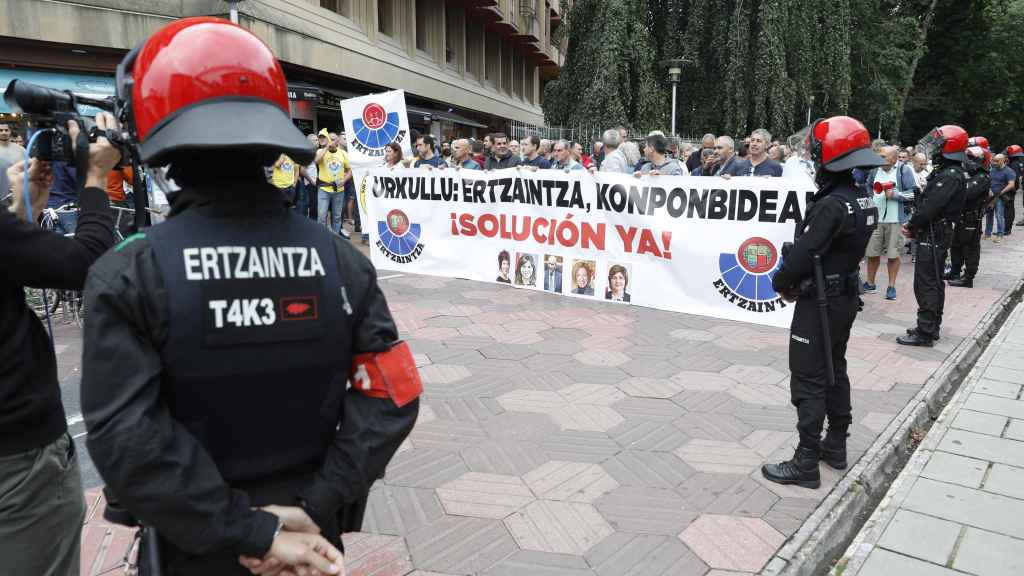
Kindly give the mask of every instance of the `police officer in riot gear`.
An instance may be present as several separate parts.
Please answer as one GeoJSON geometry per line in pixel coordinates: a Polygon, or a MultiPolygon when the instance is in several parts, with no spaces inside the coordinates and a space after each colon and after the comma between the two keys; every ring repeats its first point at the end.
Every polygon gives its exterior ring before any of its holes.
{"type": "Polygon", "coordinates": [[[947,249],[952,239],[953,223],[959,221],[965,205],[967,176],[963,168],[968,140],[968,134],[959,126],[947,125],[934,129],[919,142],[918,149],[932,157],[934,167],[920,196],[916,198],[917,206],[914,214],[904,227],[904,235],[917,240],[917,251],[914,278],[914,291],[918,303],[917,326],[907,330],[907,335],[897,337],[898,344],[931,347],[939,337],[944,306],[945,286],[942,274],[947,249]]]}
{"type": "Polygon", "coordinates": [[[987,140],[982,141],[982,137],[970,139],[969,146],[965,152],[965,160],[964,167],[967,172],[965,206],[959,221],[955,225],[950,253],[951,267],[948,286],[971,288],[980,263],[982,220],[990,187],[990,179],[988,171],[991,159],[991,153],[987,148],[987,140]]]}
{"type": "Polygon", "coordinates": [[[855,185],[852,172],[854,168],[873,168],[884,164],[882,158],[871,151],[871,138],[866,128],[857,120],[845,115],[816,121],[799,140],[805,143],[815,164],[818,189],[804,219],[795,232],[795,241],[785,254],[782,266],[773,279],[773,288],[787,300],[796,300],[789,350],[791,400],[798,412],[799,444],[791,460],[762,466],[763,477],[774,482],[818,489],[820,485],[819,459],[837,469],[846,468],[846,433],[851,423],[850,384],[846,369],[845,352],[851,329],[859,308],[858,281],[859,265],[878,220],[878,210],[871,197],[855,185]],[[814,285],[815,257],[820,261],[823,286],[814,285]],[[823,310],[816,305],[815,294],[820,287],[827,318],[822,318],[823,310]],[[827,416],[828,431],[823,443],[820,436],[827,416]],[[827,321],[828,339],[823,338],[827,321]]]}
{"type": "MultiPolygon", "coordinates": [[[[1009,199],[1004,204],[1004,214],[1006,225],[1005,234],[1009,234],[1012,229],[1013,218],[1015,214],[1015,209],[1014,202],[1016,191],[1020,190],[1024,183],[1024,149],[1019,145],[1015,145],[1008,146],[1004,153],[1007,157],[1008,161],[1008,166],[1017,174],[1017,184],[1012,191],[1008,193],[1009,199]]],[[[1024,226],[1024,217],[1020,221],[1016,222],[1016,226],[1024,226]]]]}
{"type": "Polygon", "coordinates": [[[88,278],[81,395],[90,454],[107,487],[125,508],[159,538],[143,543],[140,559],[159,549],[165,575],[246,575],[255,572],[341,573],[340,532],[359,528],[340,524],[339,518],[362,517],[347,510],[365,496],[416,421],[421,383],[408,346],[401,341],[371,264],[349,243],[289,209],[263,172],[282,152],[304,165],[314,157],[313,147],[289,121],[286,81],[280,65],[265,44],[249,31],[218,18],[192,18],[171,22],[125,58],[117,72],[117,99],[141,161],[151,167],[169,167],[168,174],[182,189],[173,196],[169,220],[131,236],[97,262],[88,278]]]}

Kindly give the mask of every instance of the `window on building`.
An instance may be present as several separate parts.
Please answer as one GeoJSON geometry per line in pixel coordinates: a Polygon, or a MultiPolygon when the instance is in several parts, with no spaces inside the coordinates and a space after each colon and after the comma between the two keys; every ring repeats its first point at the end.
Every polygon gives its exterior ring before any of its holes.
{"type": "Polygon", "coordinates": [[[467,17],[464,22],[466,73],[477,78],[483,78],[484,58],[485,51],[483,26],[478,22],[471,22],[467,17]]]}
{"type": "Polygon", "coordinates": [[[506,93],[511,95],[513,92],[513,52],[510,43],[504,42],[502,46],[501,71],[501,89],[506,93]]]}
{"type": "Polygon", "coordinates": [[[513,51],[512,56],[512,72],[513,76],[512,81],[512,90],[514,95],[518,98],[523,98],[523,90],[524,60],[521,54],[517,51],[513,51]]]}
{"type": "Polygon", "coordinates": [[[447,64],[453,67],[458,67],[462,48],[462,33],[464,29],[460,24],[461,12],[452,6],[448,6],[445,15],[445,60],[447,64]]]}
{"type": "Polygon", "coordinates": [[[415,5],[416,38],[415,40],[417,49],[428,53],[432,53],[431,46],[431,39],[432,37],[430,27],[433,21],[432,14],[432,6],[434,3],[429,0],[416,0],[415,5]]]}
{"type": "Polygon", "coordinates": [[[351,17],[351,6],[352,0],[320,0],[320,6],[345,17],[351,17]]]}
{"type": "Polygon", "coordinates": [[[378,0],[377,5],[377,18],[378,32],[391,37],[395,37],[395,0],[378,0]]]}
{"type": "Polygon", "coordinates": [[[486,61],[484,79],[496,86],[500,85],[501,59],[501,43],[496,34],[486,34],[486,46],[485,55],[486,61]]]}
{"type": "Polygon", "coordinates": [[[526,100],[531,103],[535,103],[537,99],[535,93],[536,77],[536,65],[532,62],[527,62],[525,67],[524,88],[526,100]]]}

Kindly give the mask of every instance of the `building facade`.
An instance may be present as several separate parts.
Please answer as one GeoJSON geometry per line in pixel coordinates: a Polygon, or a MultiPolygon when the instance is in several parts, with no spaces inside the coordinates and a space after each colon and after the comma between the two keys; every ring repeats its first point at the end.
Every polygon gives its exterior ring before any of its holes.
{"type": "MultiPolygon", "coordinates": [[[[168,21],[184,17],[210,15],[227,17],[234,6],[239,23],[263,39],[280,59],[289,80],[292,118],[307,132],[323,128],[343,130],[339,102],[345,98],[393,89],[406,89],[411,127],[447,139],[505,129],[509,120],[542,125],[541,97],[544,83],[557,76],[562,54],[550,39],[561,23],[559,0],[219,0],[0,0],[0,84],[15,77],[92,94],[113,93],[113,71],[123,55],[168,21]]],[[[0,102],[0,113],[7,111],[0,102]]]]}

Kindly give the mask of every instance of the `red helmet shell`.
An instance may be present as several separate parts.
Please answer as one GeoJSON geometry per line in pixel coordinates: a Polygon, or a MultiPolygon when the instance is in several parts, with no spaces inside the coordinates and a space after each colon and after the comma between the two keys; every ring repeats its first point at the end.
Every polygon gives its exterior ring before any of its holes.
{"type": "Polygon", "coordinates": [[[987,138],[983,136],[973,136],[968,141],[968,146],[971,147],[975,146],[980,147],[984,149],[989,149],[989,142],[987,138]]]}
{"type": "Polygon", "coordinates": [[[878,166],[883,164],[881,157],[871,151],[871,140],[870,133],[860,121],[848,116],[835,116],[816,121],[809,134],[810,146],[812,157],[828,171],[839,172],[857,167],[878,166]]]}
{"type": "Polygon", "coordinates": [[[1014,144],[1008,147],[1006,151],[1006,155],[1010,157],[1017,157],[1024,156],[1024,149],[1019,145],[1014,144]]]}
{"type": "Polygon", "coordinates": [[[195,17],[176,21],[161,29],[148,39],[136,57],[132,70],[133,85],[132,100],[136,133],[141,142],[156,127],[187,107],[212,99],[247,97],[271,102],[287,114],[289,109],[286,80],[282,69],[270,49],[254,34],[226,20],[210,17],[195,17]]]}
{"type": "Polygon", "coordinates": [[[943,140],[941,152],[943,156],[955,160],[962,160],[964,152],[967,148],[969,137],[966,131],[961,127],[954,125],[945,125],[936,129],[943,140]]]}

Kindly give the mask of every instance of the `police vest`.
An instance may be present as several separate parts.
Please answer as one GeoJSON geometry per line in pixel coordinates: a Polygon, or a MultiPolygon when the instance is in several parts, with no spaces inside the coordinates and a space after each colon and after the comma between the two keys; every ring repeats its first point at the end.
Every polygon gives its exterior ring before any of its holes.
{"type": "MultiPolygon", "coordinates": [[[[856,272],[865,253],[867,245],[878,223],[878,209],[871,195],[856,187],[841,185],[830,191],[829,195],[816,202],[840,202],[845,210],[845,218],[837,227],[829,248],[822,256],[822,267],[826,275],[838,274],[845,275],[856,272]]],[[[814,227],[813,206],[809,215],[809,225],[814,227]]]]}
{"type": "Polygon", "coordinates": [[[263,220],[214,218],[191,209],[147,231],[166,287],[169,308],[167,341],[160,351],[163,367],[161,393],[173,417],[198,439],[228,482],[265,478],[278,472],[312,470],[318,467],[338,425],[351,361],[351,324],[332,235],[319,225],[292,212],[263,220]]]}

